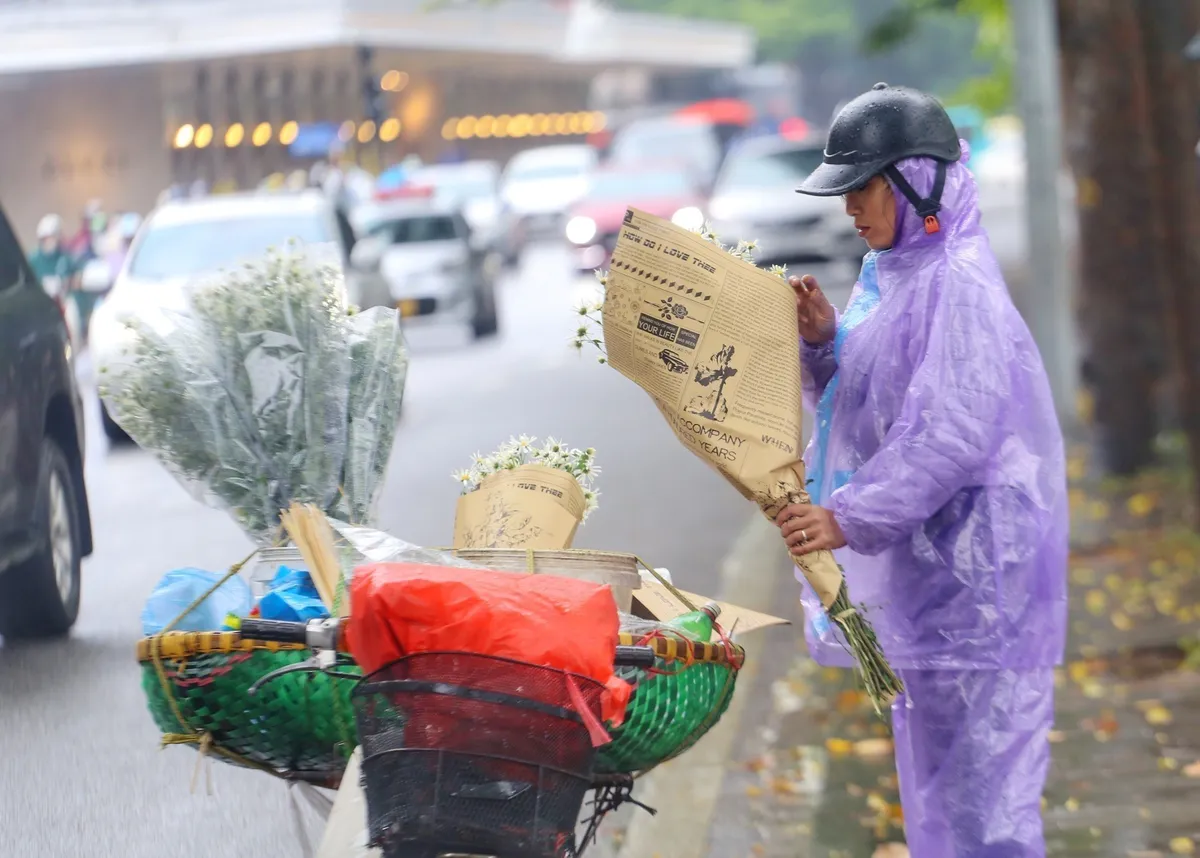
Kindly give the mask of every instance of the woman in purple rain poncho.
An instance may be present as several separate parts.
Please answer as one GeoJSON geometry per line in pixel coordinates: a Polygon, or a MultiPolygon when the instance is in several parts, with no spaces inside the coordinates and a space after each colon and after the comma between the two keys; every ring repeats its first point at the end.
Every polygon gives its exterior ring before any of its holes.
{"type": "MultiPolygon", "coordinates": [[[[952,122],[935,99],[912,90],[881,84],[848,104],[833,122],[823,163],[800,187],[800,193],[842,197],[869,249],[845,313],[836,314],[812,277],[794,278],[808,406],[815,411],[815,431],[806,456],[813,504],[789,506],[776,520],[793,555],[830,548],[843,566],[853,600],[866,605],[884,651],[906,688],[893,707],[896,758],[909,847],[913,858],[1032,858],[1045,855],[1040,803],[1049,761],[1048,733],[1053,721],[1053,668],[1063,657],[1066,615],[1067,504],[1062,440],[1044,368],[1028,329],[1014,308],[980,222],[975,184],[952,122]]],[[[853,665],[808,584],[803,585],[809,647],[823,665],[853,665]]]]}

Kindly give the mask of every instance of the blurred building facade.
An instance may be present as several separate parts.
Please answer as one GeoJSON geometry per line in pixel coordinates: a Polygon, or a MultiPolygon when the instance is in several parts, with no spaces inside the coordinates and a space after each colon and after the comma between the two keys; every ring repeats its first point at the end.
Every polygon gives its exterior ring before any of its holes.
{"type": "Polygon", "coordinates": [[[581,142],[607,120],[595,99],[596,81],[610,81],[607,102],[623,103],[694,82],[715,71],[742,67],[753,60],[754,38],[745,28],[612,11],[591,0],[515,0],[486,4],[454,0],[272,0],[0,0],[0,114],[6,118],[0,141],[0,201],[26,240],[40,214],[55,210],[71,221],[89,199],[100,198],[109,209],[147,210],[165,187],[202,181],[209,187],[252,187],[268,175],[307,167],[332,155],[375,170],[413,153],[428,161],[446,157],[505,158],[535,143],[581,142]]]}

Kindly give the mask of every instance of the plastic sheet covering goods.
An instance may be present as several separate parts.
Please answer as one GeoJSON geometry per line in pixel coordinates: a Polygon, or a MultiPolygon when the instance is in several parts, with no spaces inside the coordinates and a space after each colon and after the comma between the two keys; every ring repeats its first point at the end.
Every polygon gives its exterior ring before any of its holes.
{"type": "Polygon", "coordinates": [[[416,564],[384,563],[357,568],[351,586],[351,620],[347,635],[351,651],[364,672],[371,673],[407,655],[426,652],[455,651],[510,659],[582,675],[605,685],[602,717],[615,725],[621,722],[632,688],[614,675],[613,660],[619,637],[619,618],[609,586],[567,578],[416,564]]]}

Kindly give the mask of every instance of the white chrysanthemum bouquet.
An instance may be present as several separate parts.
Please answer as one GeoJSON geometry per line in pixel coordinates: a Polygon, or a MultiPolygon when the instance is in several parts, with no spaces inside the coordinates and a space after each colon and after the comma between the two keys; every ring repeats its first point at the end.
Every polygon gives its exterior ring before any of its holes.
{"type": "Polygon", "coordinates": [[[576,529],[599,504],[595,481],[601,470],[595,461],[595,449],[575,449],[551,437],[539,446],[538,438],[522,435],[513,438],[490,455],[474,454],[471,467],[451,475],[463,487],[456,516],[454,544],[456,548],[513,548],[558,549],[569,548],[576,529]]]}

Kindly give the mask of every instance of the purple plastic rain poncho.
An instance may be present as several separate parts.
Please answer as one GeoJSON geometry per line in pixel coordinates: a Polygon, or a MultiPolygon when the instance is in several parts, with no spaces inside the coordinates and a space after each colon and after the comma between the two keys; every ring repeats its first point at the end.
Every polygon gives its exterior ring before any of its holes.
{"type": "MultiPolygon", "coordinates": [[[[948,166],[938,233],[929,234],[907,198],[896,192],[897,232],[893,249],[868,254],[832,344],[802,347],[807,405],[815,413],[815,430],[806,454],[813,503],[831,509],[849,544],[836,552],[855,602],[865,605],[884,652],[907,688],[892,710],[909,849],[916,858],[971,858],[1044,855],[1039,802],[1049,760],[1048,732],[1053,720],[1053,670],[1065,646],[1068,515],[1062,438],[1042,361],[1026,326],[1013,305],[983,230],[965,142],[963,161],[948,166]]],[[[799,571],[807,617],[806,638],[818,663],[848,667],[854,664],[799,571]]],[[[935,169],[931,159],[911,157],[896,166],[922,197],[931,193],[935,169]]]]}

